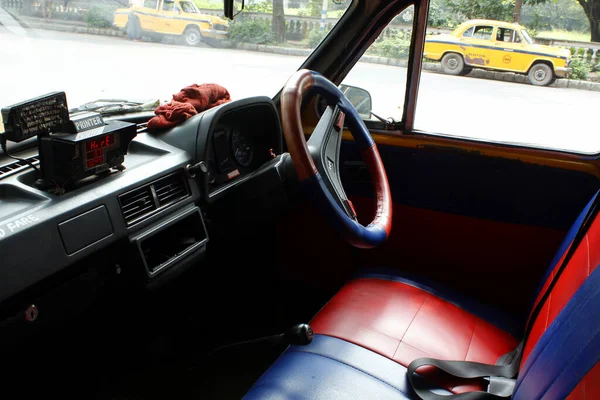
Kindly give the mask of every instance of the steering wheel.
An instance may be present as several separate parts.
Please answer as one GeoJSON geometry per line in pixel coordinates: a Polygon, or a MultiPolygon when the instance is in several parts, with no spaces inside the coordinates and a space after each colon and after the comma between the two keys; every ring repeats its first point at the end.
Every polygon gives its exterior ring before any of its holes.
{"type": "Polygon", "coordinates": [[[392,201],[388,179],[377,147],[367,128],[354,107],[339,89],[329,80],[315,71],[303,69],[293,74],[286,83],[281,98],[281,108],[284,136],[299,180],[317,207],[323,212],[333,227],[344,236],[351,245],[361,248],[372,248],[384,242],[390,234],[392,223],[392,201]],[[367,166],[374,186],[377,202],[374,220],[366,226],[360,224],[353,206],[343,190],[339,172],[339,158],[344,120],[361,151],[363,160],[367,166]],[[318,93],[324,98],[328,105],[307,143],[304,134],[301,118],[301,107],[303,96],[310,92],[318,93]]]}

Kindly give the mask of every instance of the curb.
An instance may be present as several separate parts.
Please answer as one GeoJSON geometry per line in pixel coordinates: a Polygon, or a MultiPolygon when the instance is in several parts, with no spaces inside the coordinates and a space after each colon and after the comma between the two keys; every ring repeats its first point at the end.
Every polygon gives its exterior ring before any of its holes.
{"type": "MultiPolygon", "coordinates": [[[[28,27],[35,29],[51,30],[65,32],[108,36],[125,37],[126,32],[112,28],[93,28],[63,24],[28,22],[28,27]]],[[[311,54],[313,50],[298,48],[292,48],[276,46],[245,43],[239,43],[235,44],[227,40],[220,43],[213,43],[211,46],[221,48],[233,48],[250,51],[254,51],[294,56],[307,56],[311,54]]],[[[508,72],[501,72],[489,71],[481,69],[474,69],[466,77],[529,84],[527,77],[525,75],[508,72]]],[[[595,82],[567,79],[557,79],[555,82],[548,87],[567,88],[600,92],[600,83],[595,82]]],[[[402,67],[407,67],[407,60],[401,59],[364,55],[360,60],[369,63],[402,67]]],[[[442,73],[440,63],[423,61],[422,69],[428,71],[442,73]]],[[[21,23],[26,22],[19,19],[21,23]]]]}
{"type": "MultiPolygon", "coordinates": [[[[490,71],[476,68],[465,77],[511,82],[530,85],[526,75],[509,72],[490,71]]],[[[287,55],[306,56],[310,55],[313,50],[280,47],[276,46],[262,45],[243,43],[239,43],[232,47],[244,50],[274,53],[287,55]]],[[[592,91],[600,91],[600,83],[596,82],[567,79],[557,79],[555,83],[550,84],[549,87],[564,88],[569,88],[592,91]]],[[[402,67],[407,67],[408,61],[404,59],[389,58],[367,55],[363,55],[361,61],[369,63],[402,67]]],[[[421,64],[423,70],[439,73],[443,73],[441,69],[441,63],[425,61],[421,64]]]]}
{"type": "Polygon", "coordinates": [[[83,26],[79,26],[63,24],[40,23],[34,22],[29,22],[28,26],[33,29],[49,30],[56,31],[72,33],[87,34],[99,35],[106,36],[110,36],[125,37],[126,33],[120,30],[115,29],[111,28],[96,28],[83,26]]]}

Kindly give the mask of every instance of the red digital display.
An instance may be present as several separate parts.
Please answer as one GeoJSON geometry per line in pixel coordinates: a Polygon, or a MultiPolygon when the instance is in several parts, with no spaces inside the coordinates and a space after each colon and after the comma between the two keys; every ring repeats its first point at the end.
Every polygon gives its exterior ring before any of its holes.
{"type": "Polygon", "coordinates": [[[115,142],[112,135],[105,135],[100,137],[91,139],[86,142],[86,151],[89,152],[93,150],[97,150],[111,145],[115,142]]]}
{"type": "Polygon", "coordinates": [[[87,168],[90,169],[95,167],[104,163],[104,157],[100,156],[101,157],[88,158],[87,161],[87,168]]]}
{"type": "Polygon", "coordinates": [[[93,138],[85,142],[86,156],[86,169],[91,169],[96,167],[105,163],[105,150],[115,144],[115,140],[113,135],[105,135],[93,138]]]}

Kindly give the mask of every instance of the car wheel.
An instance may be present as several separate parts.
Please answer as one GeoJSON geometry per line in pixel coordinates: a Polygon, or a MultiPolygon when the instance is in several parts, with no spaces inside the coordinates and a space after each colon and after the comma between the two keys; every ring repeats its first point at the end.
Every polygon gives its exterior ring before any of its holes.
{"type": "Polygon", "coordinates": [[[129,16],[126,28],[127,35],[130,40],[139,40],[141,36],[141,29],[139,21],[137,17],[133,16],[129,16]]]}
{"type": "Polygon", "coordinates": [[[200,32],[197,28],[192,27],[187,29],[184,33],[184,40],[186,45],[191,46],[196,46],[201,42],[202,38],[202,36],[200,32]]]}
{"type": "Polygon", "coordinates": [[[459,75],[463,72],[464,68],[464,61],[461,55],[454,53],[448,53],[443,56],[441,61],[442,71],[447,74],[454,75],[459,75]]]}
{"type": "Polygon", "coordinates": [[[553,82],[554,74],[552,68],[546,64],[538,63],[533,66],[530,70],[528,74],[528,79],[531,84],[538,86],[546,86],[553,82]]]}
{"type": "Polygon", "coordinates": [[[462,72],[459,73],[460,76],[465,76],[472,72],[473,69],[474,68],[465,66],[462,71],[462,72]]]}

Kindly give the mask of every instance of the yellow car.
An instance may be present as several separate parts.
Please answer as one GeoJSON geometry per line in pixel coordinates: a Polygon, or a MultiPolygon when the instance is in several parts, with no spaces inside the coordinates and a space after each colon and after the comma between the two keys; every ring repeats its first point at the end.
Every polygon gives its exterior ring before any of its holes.
{"type": "Polygon", "coordinates": [[[450,34],[428,36],[425,43],[424,56],[429,59],[440,61],[443,72],[454,75],[466,75],[474,68],[481,68],[527,74],[529,81],[534,85],[545,86],[554,82],[556,78],[566,77],[570,71],[569,64],[571,55],[570,50],[535,44],[525,28],[519,24],[490,20],[470,20],[460,25],[450,34]]]}
{"type": "Polygon", "coordinates": [[[125,29],[129,38],[133,40],[146,36],[157,41],[165,36],[175,35],[182,37],[186,45],[195,46],[203,41],[210,45],[215,45],[219,41],[226,38],[228,33],[228,22],[216,16],[201,14],[192,0],[141,0],[141,2],[132,5],[128,8],[117,9],[114,14],[114,26],[120,29],[125,29]]]}

